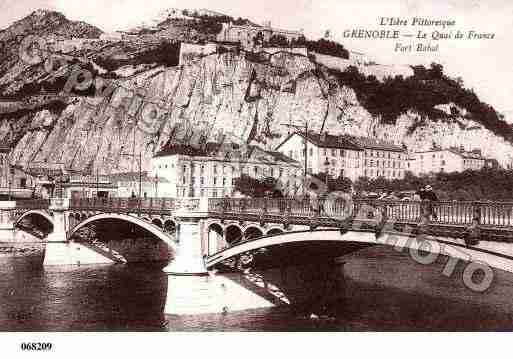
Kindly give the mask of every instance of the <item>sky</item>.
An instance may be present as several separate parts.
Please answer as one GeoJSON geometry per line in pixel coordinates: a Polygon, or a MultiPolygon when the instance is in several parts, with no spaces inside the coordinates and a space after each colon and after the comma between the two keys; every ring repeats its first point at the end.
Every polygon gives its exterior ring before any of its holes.
{"type": "MultiPolygon", "coordinates": [[[[298,30],[303,29],[308,37],[318,39],[330,29],[331,39],[339,41],[348,49],[362,52],[379,64],[429,64],[433,62],[441,63],[450,76],[463,78],[466,87],[474,89],[482,100],[492,105],[501,112],[513,113],[513,45],[513,2],[509,0],[489,0],[485,2],[478,0],[290,0],[261,0],[257,1],[213,0],[104,0],[0,0],[0,28],[6,27],[15,20],[22,18],[38,8],[47,8],[59,11],[72,20],[82,20],[108,31],[130,28],[155,17],[161,10],[172,7],[181,8],[205,8],[237,17],[246,17],[259,23],[269,20],[274,27],[298,30]],[[388,29],[379,25],[379,17],[398,17],[409,19],[416,17],[453,20],[457,23],[452,29],[459,29],[466,33],[470,30],[486,33],[496,33],[493,40],[438,40],[439,52],[428,53],[415,51],[404,53],[394,51],[396,40],[354,39],[343,38],[344,30],[359,28],[374,30],[388,29]]],[[[433,30],[442,29],[433,27],[408,27],[413,33],[422,28],[429,36],[433,30]]]]}

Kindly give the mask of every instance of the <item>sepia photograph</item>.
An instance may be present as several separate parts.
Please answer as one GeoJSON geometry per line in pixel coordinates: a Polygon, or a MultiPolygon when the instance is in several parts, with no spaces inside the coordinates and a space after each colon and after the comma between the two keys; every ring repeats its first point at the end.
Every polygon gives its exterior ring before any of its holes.
{"type": "MultiPolygon", "coordinates": [[[[510,332],[513,328],[513,54],[513,4],[508,1],[328,0],[243,1],[239,0],[113,0],[0,0],[0,333],[79,333],[204,332],[247,332],[337,332],[341,341],[352,333],[457,332],[510,332]]],[[[22,335],[12,342],[18,351],[55,351],[59,340],[36,341],[22,335]]]]}

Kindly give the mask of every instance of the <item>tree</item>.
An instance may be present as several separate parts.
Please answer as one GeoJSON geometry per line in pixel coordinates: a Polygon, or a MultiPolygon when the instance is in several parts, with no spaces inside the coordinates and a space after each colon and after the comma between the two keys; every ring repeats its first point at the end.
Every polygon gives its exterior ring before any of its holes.
{"type": "Polygon", "coordinates": [[[282,193],[280,189],[280,184],[278,180],[271,177],[267,177],[261,180],[243,174],[239,177],[234,179],[234,190],[239,192],[245,195],[256,198],[261,197],[271,196],[276,198],[279,197],[283,197],[282,193]]]}
{"type": "MultiPolygon", "coordinates": [[[[353,185],[351,179],[341,176],[334,178],[330,175],[328,175],[328,192],[338,191],[345,192],[350,192],[353,185]]],[[[314,175],[316,178],[323,183],[326,183],[326,172],[322,172],[314,175]]]]}
{"type": "Polygon", "coordinates": [[[269,44],[270,46],[281,47],[288,47],[290,44],[288,40],[284,35],[279,34],[275,34],[271,36],[269,40],[269,44]]]}

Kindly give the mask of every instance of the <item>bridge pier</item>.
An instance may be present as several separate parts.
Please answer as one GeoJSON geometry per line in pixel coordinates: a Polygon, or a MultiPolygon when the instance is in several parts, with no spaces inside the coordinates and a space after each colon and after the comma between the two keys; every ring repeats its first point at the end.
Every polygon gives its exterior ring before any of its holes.
{"type": "Polygon", "coordinates": [[[66,265],[99,264],[113,264],[114,261],[101,255],[81,244],[70,241],[67,237],[67,231],[68,225],[66,222],[66,216],[69,206],[69,199],[53,198],[49,209],[52,214],[54,223],[53,228],[53,232],[48,235],[46,239],[46,243],[43,266],[66,265]]]}
{"type": "Polygon", "coordinates": [[[14,210],[16,206],[16,201],[2,201],[0,204],[0,241],[9,241],[13,240],[14,232],[14,220],[12,217],[12,210],[14,210]]]}
{"type": "Polygon", "coordinates": [[[178,227],[176,231],[178,246],[175,256],[171,262],[164,270],[167,274],[178,276],[206,276],[208,273],[203,258],[201,231],[202,220],[192,219],[185,219],[179,221],[178,227]]]}

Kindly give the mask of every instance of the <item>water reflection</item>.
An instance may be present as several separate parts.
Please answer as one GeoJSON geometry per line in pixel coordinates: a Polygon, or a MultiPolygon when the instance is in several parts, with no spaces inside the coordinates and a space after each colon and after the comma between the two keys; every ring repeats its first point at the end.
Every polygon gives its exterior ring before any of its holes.
{"type": "Polygon", "coordinates": [[[36,258],[0,256],[0,330],[7,331],[167,331],[227,331],[250,330],[286,331],[349,330],[513,330],[513,275],[497,270],[494,284],[486,293],[476,293],[467,289],[460,280],[461,268],[457,268],[454,277],[448,278],[440,274],[445,261],[428,266],[413,262],[408,256],[383,247],[372,247],[344,257],[345,265],[332,270],[345,275],[344,286],[339,288],[338,299],[326,303],[330,310],[330,317],[311,319],[308,313],[295,306],[286,306],[230,313],[189,316],[167,316],[163,314],[168,285],[168,277],[162,270],[162,265],[120,265],[69,267],[41,267],[36,258]]]}

